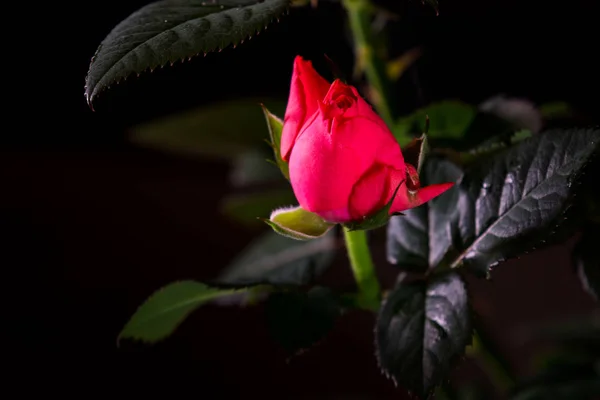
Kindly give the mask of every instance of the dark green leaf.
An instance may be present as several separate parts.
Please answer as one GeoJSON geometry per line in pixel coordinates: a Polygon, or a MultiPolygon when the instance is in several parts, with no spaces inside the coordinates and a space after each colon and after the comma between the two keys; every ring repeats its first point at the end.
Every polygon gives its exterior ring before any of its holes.
{"type": "Polygon", "coordinates": [[[321,237],[327,233],[334,225],[325,221],[318,215],[305,210],[298,206],[297,207],[283,208],[277,209],[272,212],[269,220],[264,220],[273,230],[281,235],[298,240],[312,240],[321,237]]]}
{"type": "Polygon", "coordinates": [[[297,353],[310,347],[323,339],[332,328],[341,311],[340,304],[336,296],[328,288],[316,287],[305,293],[299,292],[275,293],[270,296],[266,304],[267,323],[270,331],[274,338],[289,352],[297,353]]]}
{"type": "Polygon", "coordinates": [[[573,253],[574,263],[579,277],[585,290],[598,301],[600,298],[600,250],[598,247],[600,244],[600,225],[590,225],[584,230],[583,235],[576,246],[573,253]]]}
{"type": "Polygon", "coordinates": [[[288,163],[284,161],[281,157],[280,150],[281,137],[283,128],[283,121],[270,112],[267,108],[263,106],[263,110],[267,124],[271,141],[270,144],[273,149],[274,155],[274,161],[281,171],[285,178],[289,180],[289,168],[288,163]]]}
{"type": "MultiPolygon", "coordinates": [[[[247,225],[254,225],[264,223],[257,218],[257,216],[269,214],[275,208],[285,204],[291,204],[297,201],[290,187],[281,189],[273,189],[265,190],[249,193],[237,193],[226,196],[221,202],[221,211],[230,218],[247,225]]],[[[274,167],[272,167],[280,177],[281,176],[274,167]]]]}
{"type": "Polygon", "coordinates": [[[157,291],[142,304],[123,329],[119,335],[118,340],[123,338],[139,340],[152,343],[168,337],[184,320],[189,314],[201,306],[221,297],[231,296],[244,291],[248,289],[222,289],[208,286],[205,284],[193,281],[179,281],[171,284],[157,291]]]}
{"type": "Polygon", "coordinates": [[[249,285],[263,283],[275,285],[305,285],[310,283],[327,269],[331,263],[339,245],[334,231],[320,238],[304,242],[286,238],[272,231],[268,231],[245,249],[223,272],[217,280],[222,283],[237,285],[249,285]]]}
{"type": "Polygon", "coordinates": [[[210,1],[188,0],[163,0],[145,6],[132,14],[116,26],[101,43],[92,59],[86,79],[85,95],[90,106],[98,94],[109,86],[126,78],[132,74],[136,74],[195,56],[222,49],[230,45],[236,45],[263,30],[270,22],[284,13],[290,4],[290,0],[222,0],[210,1]]]}
{"type": "MultiPolygon", "coordinates": [[[[450,222],[457,211],[458,190],[456,186],[436,198],[421,206],[405,211],[403,216],[392,217],[388,226],[387,241],[387,257],[389,262],[407,270],[422,272],[437,266],[452,246],[452,235],[450,222]]],[[[421,177],[423,185],[427,185],[448,182],[455,182],[460,178],[462,171],[449,161],[432,156],[427,159],[421,177]]]]}
{"type": "Polygon", "coordinates": [[[430,281],[416,281],[410,282],[405,278],[401,278],[382,306],[378,318],[376,328],[376,353],[383,372],[396,383],[423,398],[428,397],[436,386],[446,379],[453,361],[464,354],[466,346],[470,343],[472,332],[466,285],[457,273],[435,275],[430,281]]]}
{"type": "Polygon", "coordinates": [[[596,129],[578,130],[552,130],[523,141],[485,162],[466,171],[459,186],[459,199],[456,207],[459,211],[454,231],[454,247],[460,253],[451,266],[466,265],[479,275],[487,276],[491,268],[507,258],[517,256],[542,243],[564,218],[564,213],[572,199],[572,186],[577,183],[583,167],[588,163],[600,140],[600,130],[596,129]]]}
{"type": "MultiPolygon", "coordinates": [[[[242,99],[216,103],[157,120],[151,121],[132,128],[130,132],[130,140],[138,145],[171,153],[192,156],[232,159],[260,146],[265,136],[264,120],[258,99],[242,99]]],[[[284,109],[285,102],[274,100],[269,102],[273,108],[284,109]]]]}

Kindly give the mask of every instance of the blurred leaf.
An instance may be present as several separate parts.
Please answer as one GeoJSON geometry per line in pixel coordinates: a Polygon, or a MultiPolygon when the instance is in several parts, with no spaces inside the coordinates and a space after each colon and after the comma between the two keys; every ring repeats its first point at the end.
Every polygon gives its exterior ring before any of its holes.
{"type": "Polygon", "coordinates": [[[574,110],[570,105],[564,102],[553,102],[549,103],[546,103],[539,106],[539,110],[544,120],[550,119],[563,118],[567,118],[573,116],[574,110]]]}
{"type": "MultiPolygon", "coordinates": [[[[458,189],[456,185],[445,193],[418,207],[405,211],[403,216],[392,217],[387,229],[387,257],[389,262],[405,270],[423,272],[438,265],[452,246],[452,242],[450,221],[457,211],[458,189]]],[[[421,174],[422,186],[447,182],[456,182],[462,174],[461,170],[449,161],[431,156],[425,162],[424,172],[421,174]]]]}
{"type": "Polygon", "coordinates": [[[233,160],[232,167],[230,174],[230,182],[235,187],[241,188],[264,183],[276,182],[281,179],[281,175],[277,168],[268,161],[266,155],[261,151],[257,149],[245,152],[233,160]]]}
{"type": "Polygon", "coordinates": [[[277,117],[273,114],[269,112],[265,106],[262,106],[265,117],[267,124],[270,137],[271,141],[270,144],[273,149],[274,155],[274,161],[281,171],[285,178],[289,180],[289,168],[288,163],[283,160],[280,153],[281,142],[281,138],[283,127],[283,121],[277,117]]]}
{"type": "MultiPolygon", "coordinates": [[[[260,191],[253,193],[239,193],[226,196],[221,203],[221,212],[230,218],[246,225],[258,225],[263,223],[257,217],[263,215],[267,215],[274,209],[284,204],[292,204],[296,202],[295,196],[291,188],[282,188],[280,189],[271,189],[260,191]]],[[[277,173],[280,176],[274,167],[271,166],[277,173]]]]}
{"type": "Polygon", "coordinates": [[[266,305],[266,312],[268,328],[272,335],[288,352],[297,353],[310,347],[323,339],[332,328],[341,311],[341,306],[336,296],[328,288],[316,287],[305,293],[301,292],[273,293],[268,299],[266,305]]]}
{"type": "Polygon", "coordinates": [[[321,237],[327,233],[334,225],[325,221],[318,215],[303,209],[299,206],[296,207],[282,208],[277,209],[272,212],[269,220],[264,220],[273,230],[281,235],[297,240],[310,240],[321,237]]]}
{"type": "Polygon", "coordinates": [[[422,50],[419,48],[413,48],[403,54],[399,57],[387,63],[387,74],[390,80],[394,81],[398,80],[403,73],[420,58],[422,54],[422,50]]]}
{"type": "Polygon", "coordinates": [[[583,360],[577,361],[565,359],[557,359],[552,363],[547,366],[535,376],[523,381],[516,386],[512,392],[509,400],[569,400],[573,399],[582,400],[597,400],[600,396],[600,358],[593,360],[583,360]]]}
{"type": "Polygon", "coordinates": [[[532,337],[532,342],[550,338],[555,344],[555,348],[551,355],[546,357],[546,361],[535,375],[519,383],[514,389],[510,400],[532,400],[561,399],[594,400],[600,398],[600,315],[597,310],[588,315],[555,322],[536,331],[532,337]]]}
{"type": "MultiPolygon", "coordinates": [[[[415,135],[424,132],[426,123],[426,116],[429,116],[430,124],[428,135],[436,147],[452,147],[456,150],[469,150],[480,146],[486,142],[499,142],[506,141],[516,131],[529,131],[535,133],[539,132],[542,126],[542,116],[540,111],[533,103],[525,99],[511,98],[499,95],[487,100],[477,107],[458,101],[447,100],[431,104],[413,113],[398,120],[393,131],[399,141],[406,135],[415,135]]],[[[407,143],[399,142],[403,146],[407,143]]]]}
{"type": "Polygon", "coordinates": [[[467,291],[464,282],[458,274],[452,273],[434,276],[428,281],[417,281],[409,282],[405,277],[400,280],[384,302],[380,311],[376,326],[376,352],[380,366],[384,374],[411,392],[423,399],[429,397],[434,388],[446,380],[453,361],[465,354],[465,348],[470,342],[472,331],[467,291]]]}
{"type": "Polygon", "coordinates": [[[224,284],[241,285],[252,285],[261,283],[284,286],[289,285],[293,286],[310,284],[329,267],[339,246],[334,231],[320,238],[305,242],[286,238],[272,231],[268,231],[253,242],[222,272],[217,281],[224,284]]]}
{"type": "Polygon", "coordinates": [[[289,8],[290,0],[266,0],[259,2],[255,0],[219,0],[211,1],[187,0],[163,0],[146,5],[132,14],[116,26],[101,43],[92,59],[86,79],[85,95],[90,106],[97,95],[111,85],[119,82],[133,74],[137,74],[203,54],[222,49],[230,45],[236,45],[261,31],[271,22],[283,14],[289,8]]]}
{"type": "Polygon", "coordinates": [[[453,161],[458,164],[464,167],[480,161],[488,159],[498,153],[532,136],[531,130],[520,130],[509,136],[501,135],[485,141],[478,146],[468,151],[462,152],[453,152],[453,161]]]}
{"type": "MultiPolygon", "coordinates": [[[[241,99],[216,103],[146,123],[134,127],[130,132],[130,140],[139,145],[176,154],[214,158],[232,159],[241,155],[264,144],[263,140],[267,137],[267,132],[264,126],[264,118],[262,114],[258,99],[241,99]]],[[[284,109],[286,103],[276,100],[271,100],[272,108],[284,109]]]]}
{"type": "Polygon", "coordinates": [[[526,129],[534,133],[538,133],[542,128],[543,123],[542,116],[539,109],[529,100],[517,98],[510,98],[503,95],[499,95],[491,98],[482,103],[479,107],[480,110],[494,115],[503,120],[508,122],[516,129],[526,129]]]}
{"type": "Polygon", "coordinates": [[[397,122],[393,131],[395,135],[399,140],[408,135],[420,134],[425,131],[426,117],[429,116],[430,122],[428,133],[428,137],[439,138],[447,138],[458,139],[462,138],[474,119],[477,112],[475,107],[459,101],[451,101],[447,100],[438,103],[434,103],[417,111],[410,115],[402,118],[397,122]]]}
{"type": "Polygon", "coordinates": [[[564,219],[564,213],[572,200],[572,185],[578,181],[581,172],[600,142],[600,130],[552,130],[523,141],[490,159],[466,171],[459,185],[458,216],[452,226],[454,249],[460,253],[452,263],[453,268],[464,264],[479,275],[488,276],[491,268],[508,258],[522,254],[537,245],[542,244],[564,219]]]}
{"type": "MultiPolygon", "coordinates": [[[[600,245],[600,225],[590,224],[583,232],[582,236],[573,251],[573,259],[577,272],[577,274],[585,290],[596,300],[600,300],[600,250],[596,247],[600,245]]],[[[600,338],[600,330],[598,334],[600,338]]]]}
{"type": "Polygon", "coordinates": [[[168,285],[157,291],[141,305],[125,326],[119,335],[118,340],[123,338],[140,340],[144,342],[154,343],[171,335],[191,312],[217,298],[234,295],[248,289],[221,289],[209,286],[205,284],[193,281],[179,281],[168,285]]]}

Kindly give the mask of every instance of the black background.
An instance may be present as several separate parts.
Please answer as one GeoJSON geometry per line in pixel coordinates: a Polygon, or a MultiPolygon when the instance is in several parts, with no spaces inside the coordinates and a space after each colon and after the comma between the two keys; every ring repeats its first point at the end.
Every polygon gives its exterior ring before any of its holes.
{"type": "MultiPolygon", "coordinates": [[[[116,335],[139,304],[154,290],[176,279],[210,279],[258,232],[229,222],[215,212],[219,199],[227,192],[227,165],[207,161],[182,159],[128,145],[123,131],[132,124],[182,109],[238,95],[286,96],[293,57],[299,53],[324,65],[321,57],[324,52],[350,72],[352,56],[345,39],[343,15],[335,3],[323,2],[318,10],[298,9],[243,46],[130,80],[99,96],[93,113],[83,97],[84,76],[96,47],[113,26],[146,2],[108,0],[60,5],[45,3],[8,13],[13,34],[6,36],[6,63],[13,71],[5,76],[7,111],[2,135],[0,217],[3,312],[2,362],[7,365],[9,381],[21,390],[83,398],[95,395],[158,395],[160,388],[173,397],[184,390],[188,396],[215,398],[265,397],[270,398],[401,398],[405,394],[379,373],[373,356],[372,317],[364,313],[343,318],[328,339],[304,355],[287,360],[287,355],[267,336],[262,307],[247,310],[204,308],[192,316],[171,338],[155,346],[116,345],[116,335]]],[[[394,55],[420,44],[427,53],[399,86],[403,112],[432,101],[452,97],[476,103],[498,93],[529,98],[537,103],[559,100],[574,104],[591,123],[600,121],[597,2],[585,1],[558,2],[441,0],[439,17],[415,0],[386,2],[403,15],[394,31],[394,55]]],[[[490,282],[470,280],[476,310],[519,375],[528,374],[535,345],[519,341],[519,332],[540,322],[583,313],[596,307],[590,297],[583,293],[569,263],[570,244],[526,256],[499,266],[490,282]]],[[[326,279],[341,284],[352,282],[343,253],[326,279]]],[[[384,261],[383,248],[376,247],[381,276],[389,286],[396,271],[384,261]]],[[[457,373],[464,379],[483,379],[475,367],[464,361],[457,373]]]]}

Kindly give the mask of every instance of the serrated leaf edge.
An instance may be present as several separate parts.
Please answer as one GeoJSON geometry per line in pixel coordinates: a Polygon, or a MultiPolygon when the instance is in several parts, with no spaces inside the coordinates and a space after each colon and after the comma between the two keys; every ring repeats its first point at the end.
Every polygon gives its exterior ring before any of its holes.
{"type": "MultiPolygon", "coordinates": [[[[85,79],[84,90],[84,96],[88,105],[92,111],[94,111],[93,102],[103,93],[108,90],[114,85],[118,85],[123,82],[127,81],[129,77],[135,74],[137,78],[144,74],[153,72],[158,68],[163,69],[166,65],[174,66],[178,61],[182,63],[189,61],[203,54],[204,57],[215,52],[219,53],[227,49],[234,49],[239,45],[243,44],[247,40],[251,40],[253,36],[259,35],[275,22],[278,23],[283,16],[289,15],[292,0],[288,0],[288,5],[284,11],[278,16],[274,17],[267,22],[262,29],[258,29],[252,34],[236,43],[231,43],[222,47],[217,47],[185,57],[162,64],[151,65],[136,73],[132,72],[125,76],[118,79],[96,91],[94,91],[90,94],[87,93],[88,85],[88,79],[91,72],[92,66],[102,47],[102,43],[99,45],[91,59],[85,79]]],[[[201,4],[208,6],[214,6],[214,4],[201,4]]],[[[258,0],[255,5],[263,2],[258,0]]]]}

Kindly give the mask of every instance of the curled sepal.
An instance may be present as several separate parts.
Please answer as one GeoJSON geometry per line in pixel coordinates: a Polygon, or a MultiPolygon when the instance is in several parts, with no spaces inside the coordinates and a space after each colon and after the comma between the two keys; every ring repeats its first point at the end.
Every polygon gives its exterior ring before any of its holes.
{"type": "Polygon", "coordinates": [[[406,163],[410,164],[416,167],[418,175],[420,175],[423,164],[429,151],[429,146],[427,137],[424,132],[420,137],[414,139],[407,145],[403,148],[402,152],[406,163]]]}
{"type": "Polygon", "coordinates": [[[281,208],[273,211],[269,219],[263,219],[263,221],[273,228],[274,231],[284,236],[298,240],[306,240],[315,239],[326,234],[334,225],[325,221],[318,215],[305,210],[298,206],[297,207],[281,208]]]}
{"type": "Polygon", "coordinates": [[[402,181],[396,188],[389,202],[381,209],[375,213],[370,216],[365,216],[362,220],[358,221],[353,221],[343,224],[344,227],[350,231],[359,230],[370,230],[378,228],[386,225],[389,221],[391,216],[405,215],[401,213],[395,213],[392,215],[390,215],[390,211],[391,207],[399,189],[405,181],[402,181]]]}
{"type": "Polygon", "coordinates": [[[275,159],[274,163],[281,171],[285,178],[289,181],[289,165],[282,159],[280,151],[281,143],[281,138],[283,127],[283,121],[272,113],[263,105],[261,105],[264,113],[269,131],[270,140],[269,144],[273,150],[275,159]]]}

